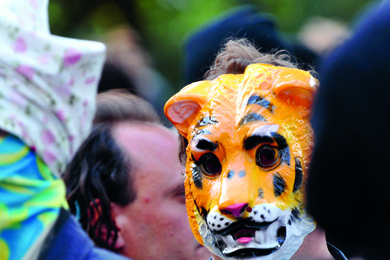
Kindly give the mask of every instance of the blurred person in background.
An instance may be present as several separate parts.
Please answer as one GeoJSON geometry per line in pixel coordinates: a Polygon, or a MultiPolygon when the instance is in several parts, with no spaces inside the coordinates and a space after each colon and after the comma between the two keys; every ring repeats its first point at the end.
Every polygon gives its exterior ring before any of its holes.
{"type": "Polygon", "coordinates": [[[128,73],[127,73],[117,65],[112,63],[106,62],[103,67],[101,78],[99,82],[98,89],[98,93],[106,92],[106,91],[114,89],[120,86],[125,90],[135,95],[139,96],[140,94],[136,86],[132,80],[128,73]]]}
{"type": "Polygon", "coordinates": [[[133,28],[129,25],[123,24],[110,29],[102,39],[107,47],[107,60],[103,69],[102,78],[99,87],[99,93],[113,88],[117,88],[123,84],[127,85],[126,89],[148,101],[152,105],[159,115],[164,124],[168,123],[162,111],[165,102],[172,93],[168,81],[153,67],[153,59],[147,50],[144,48],[140,34],[133,28]],[[115,84],[116,81],[121,84],[115,84]]]}
{"type": "Polygon", "coordinates": [[[339,21],[334,20],[322,17],[313,17],[306,22],[301,28],[297,35],[301,42],[310,49],[319,55],[323,57],[327,55],[334,49],[342,43],[349,37],[351,32],[347,25],[339,21]]]}
{"type": "Polygon", "coordinates": [[[71,212],[78,216],[80,223],[97,245],[138,260],[161,259],[181,259],[186,260],[209,259],[210,253],[196,241],[191,232],[185,207],[184,187],[182,174],[184,169],[180,164],[177,156],[178,146],[177,135],[167,128],[161,125],[158,115],[149,103],[138,97],[122,92],[110,91],[97,95],[97,111],[94,121],[94,128],[69,165],[64,178],[67,186],[67,197],[71,212]]]}
{"type": "Polygon", "coordinates": [[[390,140],[386,137],[390,126],[389,113],[389,99],[390,91],[389,84],[390,56],[389,48],[390,38],[390,1],[387,0],[365,13],[349,39],[330,54],[319,69],[321,85],[314,110],[313,123],[315,134],[315,146],[307,186],[307,206],[308,210],[332,239],[351,256],[358,256],[368,260],[389,259],[388,251],[390,227],[387,216],[388,212],[389,194],[387,186],[390,181],[388,166],[390,140]]]}
{"type": "Polygon", "coordinates": [[[183,84],[186,85],[203,79],[205,72],[208,71],[217,54],[218,50],[226,43],[228,38],[246,38],[251,40],[262,53],[274,53],[278,50],[283,50],[288,52],[300,65],[304,69],[309,69],[315,66],[320,60],[320,56],[305,46],[296,42],[290,41],[280,32],[276,18],[270,14],[261,12],[254,6],[248,5],[237,7],[223,13],[207,23],[191,32],[185,38],[182,48],[183,58],[182,75],[183,84]]]}

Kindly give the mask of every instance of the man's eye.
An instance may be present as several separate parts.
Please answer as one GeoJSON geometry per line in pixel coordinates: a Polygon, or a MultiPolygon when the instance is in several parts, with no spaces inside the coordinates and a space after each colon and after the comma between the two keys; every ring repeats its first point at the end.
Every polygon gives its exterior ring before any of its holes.
{"type": "Polygon", "coordinates": [[[174,189],[173,194],[174,198],[177,198],[181,203],[185,203],[185,190],[184,185],[180,185],[178,186],[177,186],[175,190],[174,189]]]}
{"type": "Polygon", "coordinates": [[[185,193],[183,192],[179,194],[178,193],[177,197],[181,203],[185,203],[186,200],[185,193]]]}
{"type": "Polygon", "coordinates": [[[218,158],[215,154],[211,153],[206,153],[201,156],[198,162],[204,174],[208,176],[215,176],[221,174],[222,170],[222,166],[218,158]]]}
{"type": "Polygon", "coordinates": [[[268,168],[274,166],[276,162],[278,162],[279,157],[277,148],[274,147],[269,145],[261,145],[256,152],[256,161],[257,165],[261,167],[268,168]]]}

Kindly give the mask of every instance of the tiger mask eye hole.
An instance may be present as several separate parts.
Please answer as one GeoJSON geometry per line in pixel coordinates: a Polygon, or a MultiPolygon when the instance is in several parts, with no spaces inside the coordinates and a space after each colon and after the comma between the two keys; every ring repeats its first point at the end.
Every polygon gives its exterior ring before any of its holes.
{"type": "Polygon", "coordinates": [[[261,167],[270,167],[274,165],[277,162],[278,156],[276,149],[276,148],[266,145],[264,145],[259,148],[258,149],[256,153],[256,160],[257,164],[261,167]]]}
{"type": "Polygon", "coordinates": [[[210,176],[214,176],[219,175],[222,171],[222,166],[218,158],[215,154],[211,153],[208,153],[204,154],[200,157],[199,162],[202,170],[205,175],[210,176]]]}

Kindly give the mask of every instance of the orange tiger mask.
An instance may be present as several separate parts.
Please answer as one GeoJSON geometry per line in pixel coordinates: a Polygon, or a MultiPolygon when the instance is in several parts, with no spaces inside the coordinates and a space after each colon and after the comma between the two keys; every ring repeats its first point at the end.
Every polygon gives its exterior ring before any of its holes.
{"type": "Polygon", "coordinates": [[[312,149],[313,134],[309,119],[313,99],[318,83],[309,73],[301,70],[262,64],[252,64],[247,67],[244,74],[224,74],[214,80],[197,82],[187,86],[169,100],[165,107],[165,114],[184,137],[188,140],[185,184],[187,210],[192,231],[199,242],[224,259],[288,259],[298,250],[305,236],[314,230],[315,225],[311,218],[306,215],[304,209],[304,183],[312,149]]]}

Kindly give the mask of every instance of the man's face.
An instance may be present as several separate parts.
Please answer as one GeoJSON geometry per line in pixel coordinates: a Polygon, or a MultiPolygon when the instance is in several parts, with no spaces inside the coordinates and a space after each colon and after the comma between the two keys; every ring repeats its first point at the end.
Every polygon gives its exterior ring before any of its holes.
{"type": "Polygon", "coordinates": [[[182,175],[184,170],[180,164],[177,156],[178,146],[177,136],[167,129],[156,125],[136,125],[128,123],[123,123],[116,126],[113,131],[114,137],[119,145],[129,157],[136,196],[135,201],[124,207],[115,206],[113,211],[116,216],[115,220],[125,244],[120,253],[137,260],[148,259],[207,259],[211,256],[207,249],[201,246],[194,238],[189,225],[186,212],[183,179],[182,175]]]}

